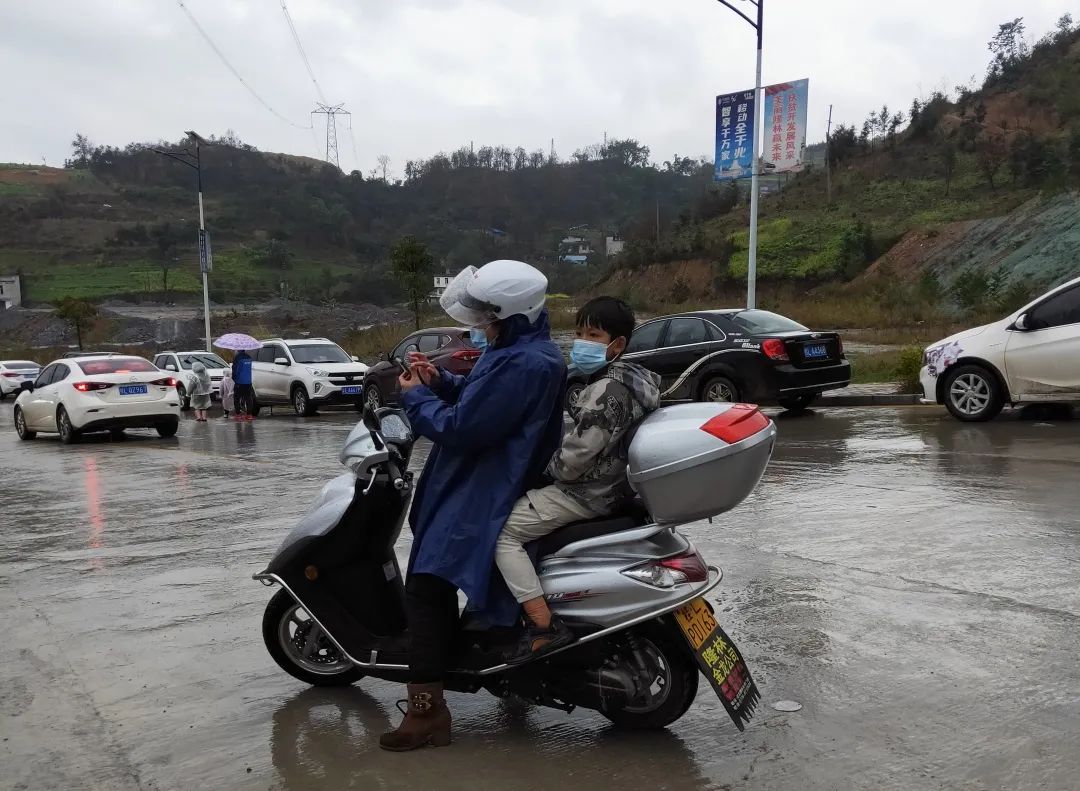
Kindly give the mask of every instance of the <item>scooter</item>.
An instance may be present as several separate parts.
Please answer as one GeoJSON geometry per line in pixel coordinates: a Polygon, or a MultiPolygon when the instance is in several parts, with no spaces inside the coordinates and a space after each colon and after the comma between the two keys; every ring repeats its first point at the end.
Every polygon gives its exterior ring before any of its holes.
{"type": "MultiPolygon", "coordinates": [[[[676,526],[726,512],[747,497],[758,483],[772,454],[777,428],[756,406],[740,404],[685,404],[659,409],[639,425],[629,449],[628,479],[640,498],[636,510],[616,517],[567,525],[531,546],[549,605],[576,634],[576,642],[525,663],[509,667],[505,659],[518,644],[520,629],[488,628],[464,611],[445,688],[463,692],[486,690],[500,698],[515,695],[533,703],[570,712],[578,706],[598,711],[618,726],[640,729],[664,728],[682,717],[696,696],[700,674],[704,674],[740,731],[751,716],[760,694],[739,651],[719,625],[705,596],[721,582],[722,571],[708,564],[676,526]]],[[[348,685],[366,676],[400,682],[408,681],[408,630],[402,574],[394,549],[410,504],[414,476],[407,468],[415,439],[404,413],[393,408],[369,409],[348,437],[339,460],[351,471],[327,482],[310,511],[289,534],[266,568],[253,578],[279,588],[265,609],[262,627],[266,648],[282,670],[315,687],[348,685]]]]}

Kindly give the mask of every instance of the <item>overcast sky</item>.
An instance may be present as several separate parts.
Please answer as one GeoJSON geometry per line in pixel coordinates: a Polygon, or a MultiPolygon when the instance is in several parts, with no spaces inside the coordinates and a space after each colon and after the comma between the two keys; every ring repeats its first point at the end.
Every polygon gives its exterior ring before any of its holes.
{"type": "MultiPolygon", "coordinates": [[[[714,0],[286,0],[326,99],[351,109],[356,155],[344,122],[340,134],[340,165],[369,172],[382,152],[392,157],[391,171],[400,177],[405,161],[474,142],[548,149],[552,137],[561,156],[608,136],[633,137],[650,146],[654,160],[711,154],[714,129],[713,95],[753,87],[753,29],[714,0]]],[[[107,144],[177,138],[188,128],[209,136],[231,129],[258,149],[323,156],[326,135],[320,116],[313,131],[307,127],[317,95],[290,34],[279,0],[185,0],[186,6],[242,76],[290,125],[259,104],[214,54],[176,0],[6,0],[0,20],[0,161],[63,163],[76,130],[107,144]]],[[[1047,31],[1073,0],[766,0],[765,84],[809,77],[811,141],[823,139],[829,103],[835,105],[834,122],[858,123],[883,102],[906,111],[912,98],[983,75],[989,55],[985,45],[1000,23],[1022,13],[1032,39],[1047,31]]],[[[750,2],[736,2],[752,14],[750,2]]]]}

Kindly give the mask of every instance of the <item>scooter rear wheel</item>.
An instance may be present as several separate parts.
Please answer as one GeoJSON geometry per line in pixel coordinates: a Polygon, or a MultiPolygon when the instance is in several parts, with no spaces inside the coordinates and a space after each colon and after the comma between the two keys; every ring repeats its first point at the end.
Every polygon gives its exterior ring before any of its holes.
{"type": "Polygon", "coordinates": [[[650,689],[621,709],[600,712],[618,727],[637,730],[650,730],[664,728],[678,720],[689,708],[697,694],[699,670],[682,637],[667,621],[649,622],[635,633],[640,647],[651,662],[656,674],[650,689]]]}
{"type": "Polygon", "coordinates": [[[277,664],[290,675],[313,686],[347,686],[364,677],[364,673],[344,656],[304,609],[286,590],[280,589],[269,601],[264,614],[262,630],[266,648],[277,664]]]}

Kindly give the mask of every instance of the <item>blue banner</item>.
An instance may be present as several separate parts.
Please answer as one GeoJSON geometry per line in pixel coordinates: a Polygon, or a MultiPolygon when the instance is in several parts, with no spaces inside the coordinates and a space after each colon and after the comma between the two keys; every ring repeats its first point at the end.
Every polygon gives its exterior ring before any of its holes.
{"type": "Polygon", "coordinates": [[[754,108],[755,92],[752,90],[717,96],[716,101],[716,147],[714,180],[725,181],[752,176],[753,162],[754,108]]]}
{"type": "Polygon", "coordinates": [[[804,169],[807,131],[808,79],[765,87],[764,110],[765,145],[761,154],[767,172],[798,172],[804,169]]]}

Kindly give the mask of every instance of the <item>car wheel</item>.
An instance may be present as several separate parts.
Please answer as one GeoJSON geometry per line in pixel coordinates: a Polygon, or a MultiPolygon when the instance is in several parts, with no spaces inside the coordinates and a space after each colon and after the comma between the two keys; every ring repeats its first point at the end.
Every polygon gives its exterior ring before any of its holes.
{"type": "Polygon", "coordinates": [[[178,384],[176,388],[178,397],[180,402],[180,407],[182,411],[186,411],[190,409],[190,397],[187,393],[185,388],[182,384],[178,384]]]}
{"type": "Polygon", "coordinates": [[[702,388],[701,401],[722,403],[727,402],[738,402],[741,397],[737,386],[731,379],[721,376],[716,376],[708,379],[702,388]]]}
{"type": "Polygon", "coordinates": [[[179,421],[175,420],[169,422],[159,423],[154,427],[161,438],[170,438],[175,436],[178,430],[179,425],[179,421]]]}
{"type": "Polygon", "coordinates": [[[815,399],[817,394],[810,394],[808,395],[803,395],[778,399],[778,404],[786,410],[793,412],[803,412],[815,399]]]}
{"type": "Polygon", "coordinates": [[[311,403],[306,390],[303,385],[297,385],[293,387],[291,401],[296,415],[303,417],[314,415],[316,410],[311,403]]]}
{"type": "Polygon", "coordinates": [[[364,390],[363,403],[357,405],[358,410],[362,412],[365,407],[374,410],[378,409],[383,406],[383,399],[380,390],[376,384],[372,383],[366,386],[364,390]]]}
{"type": "Polygon", "coordinates": [[[1004,395],[995,375],[982,365],[962,365],[949,372],[944,385],[945,403],[948,410],[957,419],[970,422],[987,421],[999,414],[1004,405],[1004,395]]]}
{"type": "Polygon", "coordinates": [[[21,440],[28,441],[36,438],[36,432],[32,431],[27,428],[25,417],[22,410],[17,406],[14,411],[14,420],[17,433],[21,440]]]}
{"type": "Polygon", "coordinates": [[[72,424],[64,406],[60,406],[57,411],[56,420],[58,433],[63,444],[73,444],[79,440],[79,434],[72,424]]]}
{"type": "Polygon", "coordinates": [[[578,400],[585,388],[585,384],[580,382],[574,382],[567,385],[564,405],[567,412],[573,417],[576,413],[578,400]]]}
{"type": "Polygon", "coordinates": [[[1,389],[0,390],[0,402],[6,400],[8,394],[1,389]]]}
{"type": "Polygon", "coordinates": [[[115,441],[122,441],[125,437],[125,432],[123,428],[118,428],[110,430],[110,437],[115,441]]]}

